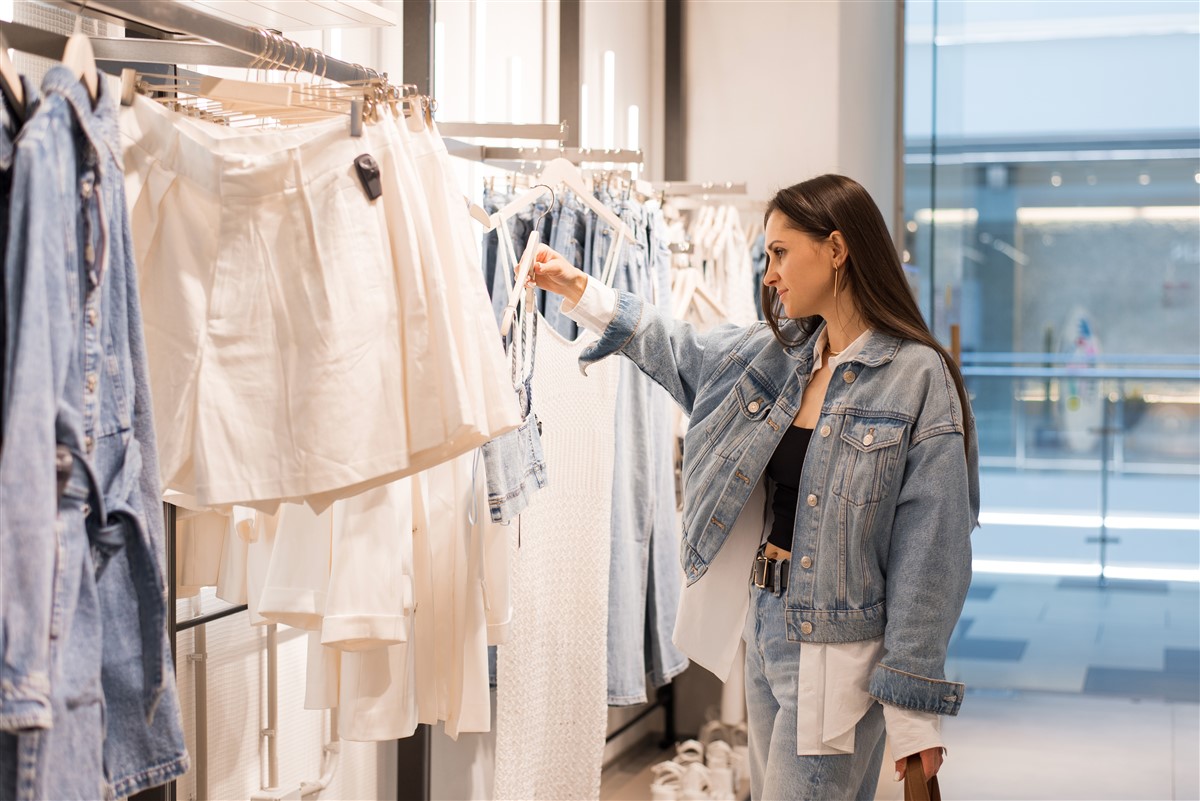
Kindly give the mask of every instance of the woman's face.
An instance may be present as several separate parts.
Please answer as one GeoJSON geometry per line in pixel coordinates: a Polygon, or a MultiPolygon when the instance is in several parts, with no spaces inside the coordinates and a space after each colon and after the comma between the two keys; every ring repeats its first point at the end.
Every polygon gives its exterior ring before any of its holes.
{"type": "Polygon", "coordinates": [[[836,250],[833,239],[841,236],[835,232],[834,237],[820,240],[787,225],[785,215],[777,211],[770,214],[765,227],[765,238],[768,266],[764,279],[764,284],[776,288],[786,316],[793,319],[825,314],[825,309],[832,307],[836,250]]]}

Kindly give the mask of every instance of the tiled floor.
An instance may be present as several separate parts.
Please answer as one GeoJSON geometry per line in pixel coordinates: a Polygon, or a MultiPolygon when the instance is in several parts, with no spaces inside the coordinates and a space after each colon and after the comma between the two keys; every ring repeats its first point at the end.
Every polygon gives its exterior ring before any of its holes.
{"type": "MultiPolygon", "coordinates": [[[[1193,584],[1113,582],[1101,590],[1093,580],[979,575],[973,586],[950,649],[948,677],[968,684],[968,693],[960,715],[943,723],[948,752],[941,778],[947,799],[1200,799],[1200,588],[1193,584]]],[[[650,765],[670,755],[649,746],[606,769],[602,798],[622,801],[649,798],[650,765]]],[[[892,768],[885,759],[876,799],[903,799],[902,786],[891,781],[892,768]]]]}

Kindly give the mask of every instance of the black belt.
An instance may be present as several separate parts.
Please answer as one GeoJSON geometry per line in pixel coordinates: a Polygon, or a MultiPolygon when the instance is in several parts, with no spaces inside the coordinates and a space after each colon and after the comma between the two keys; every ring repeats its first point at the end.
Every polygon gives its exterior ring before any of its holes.
{"type": "Polygon", "coordinates": [[[764,552],[765,546],[761,546],[755,558],[752,576],[752,582],[757,588],[769,590],[778,596],[786,592],[790,570],[790,559],[777,560],[766,557],[764,552]]]}

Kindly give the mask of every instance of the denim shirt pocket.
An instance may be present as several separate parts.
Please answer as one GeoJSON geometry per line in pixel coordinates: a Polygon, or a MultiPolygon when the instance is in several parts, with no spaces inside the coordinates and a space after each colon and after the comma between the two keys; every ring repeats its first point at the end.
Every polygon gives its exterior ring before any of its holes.
{"type": "Polygon", "coordinates": [[[834,494],[855,506],[864,506],[880,501],[893,478],[908,425],[903,421],[891,418],[845,414],[841,433],[833,487],[834,494]]]}

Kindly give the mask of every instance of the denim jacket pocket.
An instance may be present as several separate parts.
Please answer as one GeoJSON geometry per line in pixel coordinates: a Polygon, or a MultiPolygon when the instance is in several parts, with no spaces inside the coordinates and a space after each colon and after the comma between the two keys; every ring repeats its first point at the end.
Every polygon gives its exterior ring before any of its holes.
{"type": "Polygon", "coordinates": [[[730,423],[719,440],[714,442],[719,456],[734,459],[740,458],[741,452],[760,424],[767,419],[772,407],[773,397],[765,391],[749,376],[745,375],[735,384],[730,403],[730,423]]]}
{"type": "Polygon", "coordinates": [[[840,453],[833,488],[834,494],[857,507],[879,502],[890,483],[897,464],[907,426],[905,422],[890,418],[861,416],[846,414],[842,428],[840,453]]]}

